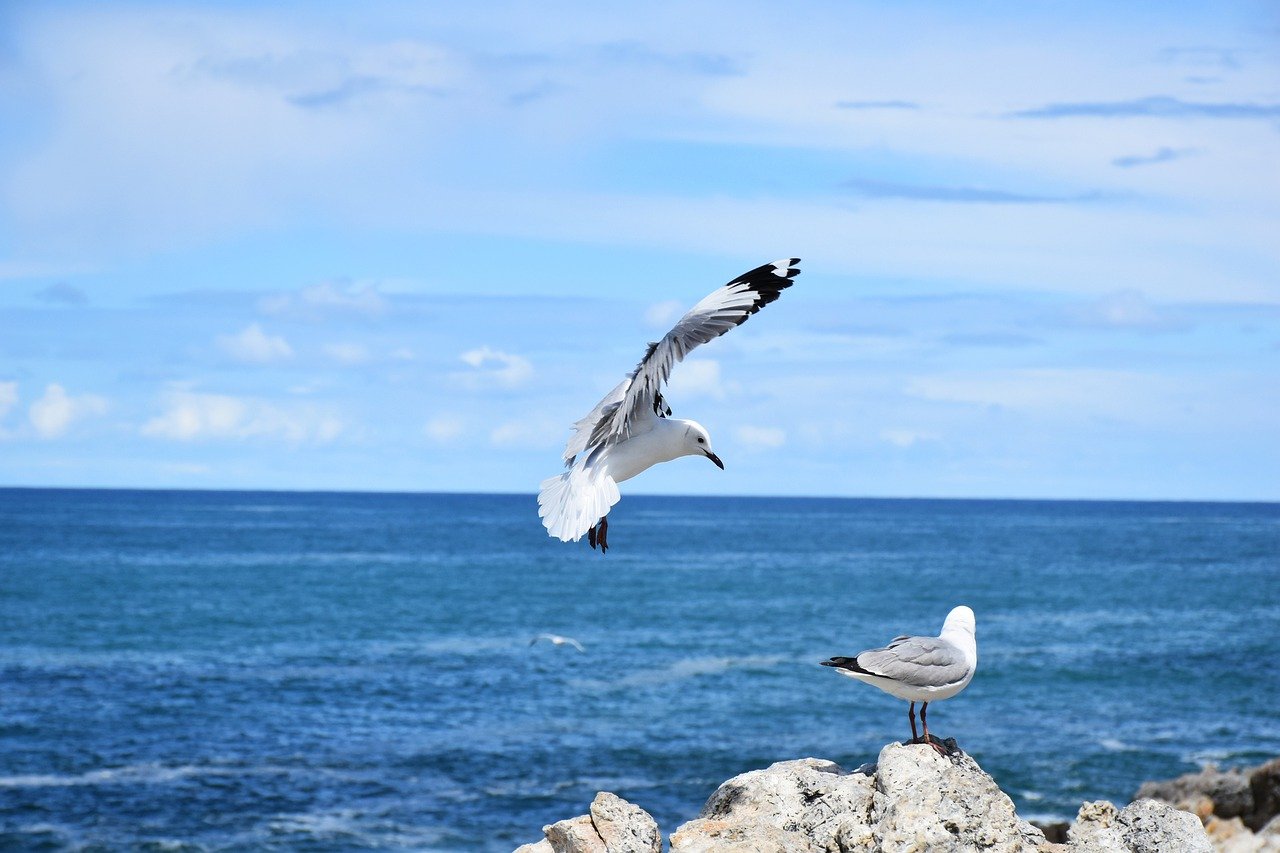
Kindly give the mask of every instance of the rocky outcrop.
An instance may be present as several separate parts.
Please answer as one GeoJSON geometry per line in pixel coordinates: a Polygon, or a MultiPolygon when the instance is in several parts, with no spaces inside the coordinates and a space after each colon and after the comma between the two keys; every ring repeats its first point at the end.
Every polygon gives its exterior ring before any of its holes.
{"type": "MultiPolygon", "coordinates": [[[[680,826],[669,838],[671,853],[927,853],[1038,851],[1048,853],[1208,853],[1213,849],[1198,819],[1155,800],[1141,800],[1121,810],[1106,802],[1086,803],[1061,844],[1048,842],[1039,829],[1018,817],[1012,802],[970,756],[956,750],[944,757],[924,744],[904,745],[886,745],[875,764],[848,771],[829,761],[811,758],[782,762],[737,776],[722,784],[709,798],[697,818],[680,826]]],[[[648,813],[612,795],[600,794],[592,805],[591,814],[544,827],[545,841],[519,848],[524,853],[660,851],[660,836],[648,813]],[[603,827],[611,822],[622,829],[610,836],[603,827]],[[607,819],[605,802],[620,817],[607,819]]]]}
{"type": "Polygon", "coordinates": [[[1043,834],[1017,817],[1012,802],[969,756],[960,753],[944,758],[927,746],[891,745],[882,750],[877,765],[850,772],[831,762],[812,759],[784,762],[728,780],[712,795],[697,819],[681,826],[670,838],[671,853],[706,853],[731,850],[827,852],[898,850],[983,850],[999,853],[1043,846],[1043,834]]]}
{"type": "Polygon", "coordinates": [[[591,804],[589,814],[544,826],[544,840],[517,848],[516,853],[661,853],[661,836],[657,824],[646,811],[611,793],[599,792],[591,804]]]}
{"type": "Polygon", "coordinates": [[[1120,810],[1107,801],[1087,802],[1081,806],[1076,820],[1067,831],[1068,841],[1067,845],[1052,845],[1055,849],[1093,853],[1163,853],[1167,851],[1196,851],[1200,853],[1212,853],[1213,847],[1195,815],[1173,809],[1166,804],[1150,799],[1140,799],[1120,810]]]}
{"type": "Polygon", "coordinates": [[[1221,771],[1212,766],[1174,779],[1143,783],[1136,796],[1153,798],[1195,815],[1201,820],[1216,850],[1226,853],[1280,853],[1280,757],[1255,768],[1221,771]]]}

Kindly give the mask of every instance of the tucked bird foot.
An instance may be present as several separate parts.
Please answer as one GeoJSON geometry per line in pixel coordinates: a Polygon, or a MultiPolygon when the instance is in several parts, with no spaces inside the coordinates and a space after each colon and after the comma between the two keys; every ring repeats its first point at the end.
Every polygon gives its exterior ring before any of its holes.
{"type": "Polygon", "coordinates": [[[602,554],[607,553],[608,548],[607,535],[608,525],[607,518],[603,518],[588,530],[588,540],[590,545],[594,550],[598,547],[602,554]]]}

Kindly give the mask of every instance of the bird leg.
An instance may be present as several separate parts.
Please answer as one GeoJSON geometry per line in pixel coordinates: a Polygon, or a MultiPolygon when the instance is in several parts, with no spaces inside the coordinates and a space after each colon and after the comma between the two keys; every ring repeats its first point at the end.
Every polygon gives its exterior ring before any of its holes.
{"type": "Polygon", "coordinates": [[[608,548],[607,537],[607,533],[608,525],[607,516],[602,518],[588,530],[588,541],[593,550],[598,546],[602,554],[607,553],[608,548]]]}
{"type": "Polygon", "coordinates": [[[909,718],[913,736],[912,741],[915,742],[919,740],[919,737],[917,733],[916,721],[914,709],[915,701],[911,701],[909,707],[909,718]]]}
{"type": "Polygon", "coordinates": [[[920,715],[921,721],[923,726],[925,743],[927,743],[944,756],[948,755],[948,750],[939,743],[935,742],[928,730],[926,715],[928,702],[922,704],[920,715]]]}

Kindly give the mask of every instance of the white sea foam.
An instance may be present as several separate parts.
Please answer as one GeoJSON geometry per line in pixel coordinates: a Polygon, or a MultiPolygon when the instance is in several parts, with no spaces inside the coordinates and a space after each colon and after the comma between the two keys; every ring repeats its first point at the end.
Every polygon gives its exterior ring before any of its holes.
{"type": "Polygon", "coordinates": [[[268,766],[242,768],[213,765],[190,765],[168,766],[157,764],[142,764],[93,770],[78,774],[36,774],[0,776],[0,788],[31,788],[111,785],[160,784],[198,777],[234,777],[252,775],[287,775],[297,771],[291,768],[268,766]]]}
{"type": "Polygon", "coordinates": [[[1102,738],[1097,743],[1104,749],[1111,752],[1134,752],[1141,751],[1138,747],[1127,744],[1115,738],[1102,738]]]}
{"type": "Polygon", "coordinates": [[[732,657],[727,656],[688,658],[679,660],[665,667],[636,671],[617,679],[607,680],[586,680],[575,682],[578,686],[592,688],[605,688],[651,686],[686,680],[702,676],[719,674],[731,669],[771,669],[794,660],[786,656],[764,656],[732,657]]]}

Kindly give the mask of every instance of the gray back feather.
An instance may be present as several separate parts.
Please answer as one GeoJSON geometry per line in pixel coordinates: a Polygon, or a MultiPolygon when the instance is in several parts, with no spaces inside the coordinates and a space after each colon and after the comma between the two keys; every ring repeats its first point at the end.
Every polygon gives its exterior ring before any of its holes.
{"type": "Polygon", "coordinates": [[[962,681],[969,671],[963,652],[953,644],[938,637],[897,637],[887,647],[860,652],[856,658],[858,666],[873,674],[882,676],[915,687],[944,686],[962,681]]]}

